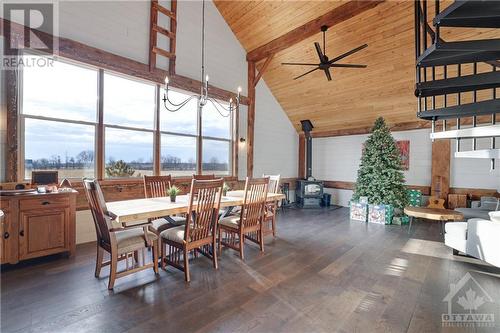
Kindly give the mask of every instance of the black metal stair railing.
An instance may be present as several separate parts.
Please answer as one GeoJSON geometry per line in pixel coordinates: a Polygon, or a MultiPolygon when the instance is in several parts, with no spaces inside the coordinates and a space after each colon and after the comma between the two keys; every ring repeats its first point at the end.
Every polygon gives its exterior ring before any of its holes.
{"type": "MultiPolygon", "coordinates": [[[[445,41],[440,37],[441,27],[496,28],[500,28],[500,1],[489,1],[463,0],[457,1],[440,11],[440,1],[414,0],[415,28],[416,83],[415,94],[418,99],[418,117],[432,122],[432,139],[436,129],[436,121],[442,121],[442,130],[447,132],[449,120],[456,119],[455,130],[462,130],[462,118],[472,118],[468,122],[474,128],[478,126],[477,116],[491,115],[491,125],[496,125],[496,113],[500,113],[500,99],[497,99],[496,89],[500,86],[500,73],[496,67],[500,67],[500,39],[477,40],[467,41],[445,41]],[[478,101],[478,90],[484,91],[491,88],[491,99],[478,101]],[[487,63],[492,72],[478,71],[478,63],[487,63]],[[463,75],[463,66],[469,66],[472,65],[472,74],[463,75]],[[433,27],[429,25],[430,18],[428,14],[429,9],[434,9],[433,27]],[[450,103],[450,95],[456,94],[456,103],[450,103]],[[456,65],[456,76],[450,76],[456,65]],[[437,79],[437,73],[443,77],[437,79]],[[438,97],[443,103],[437,103],[438,97]]],[[[473,137],[471,150],[475,151],[477,147],[477,139],[473,137]]],[[[457,153],[461,148],[461,138],[457,133],[457,153]]],[[[496,149],[495,136],[491,136],[491,149],[496,149]]],[[[494,168],[494,159],[492,158],[490,167],[494,168]]]]}

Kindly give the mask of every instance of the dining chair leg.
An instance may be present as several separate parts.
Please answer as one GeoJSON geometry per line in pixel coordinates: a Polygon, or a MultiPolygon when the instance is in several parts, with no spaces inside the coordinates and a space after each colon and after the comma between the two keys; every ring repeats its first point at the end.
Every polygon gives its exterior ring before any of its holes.
{"type": "Polygon", "coordinates": [[[102,265],[103,255],[103,250],[98,244],[97,247],[97,251],[96,262],[95,273],[95,277],[97,278],[99,277],[102,265]]]}
{"type": "Polygon", "coordinates": [[[220,228],[218,231],[218,249],[219,255],[221,255],[222,247],[222,232],[220,228]]]}
{"type": "Polygon", "coordinates": [[[218,268],[217,255],[217,242],[215,236],[214,237],[212,247],[212,258],[214,267],[217,271],[218,268]]]}
{"type": "Polygon", "coordinates": [[[159,242],[158,240],[153,242],[152,250],[153,252],[153,267],[155,274],[159,274],[158,267],[158,246],[159,242]]]}
{"type": "Polygon", "coordinates": [[[264,232],[262,226],[261,227],[259,230],[260,237],[259,241],[260,249],[261,252],[264,252],[264,232]]]}
{"type": "Polygon", "coordinates": [[[244,235],[241,233],[240,232],[239,239],[239,249],[240,259],[243,260],[244,260],[244,235]]]}
{"type": "Polygon", "coordinates": [[[164,257],[163,248],[163,243],[161,237],[158,235],[157,234],[158,238],[158,250],[160,263],[163,262],[164,257]]]}
{"type": "Polygon", "coordinates": [[[113,289],[116,277],[117,269],[117,255],[116,251],[112,251],[111,253],[110,272],[108,285],[108,289],[111,290],[113,289]]]}
{"type": "Polygon", "coordinates": [[[272,233],[274,238],[276,238],[276,211],[274,215],[272,218],[272,233]]]}
{"type": "Polygon", "coordinates": [[[165,270],[166,268],[166,258],[167,260],[166,253],[166,243],[162,242],[161,243],[161,266],[162,270],[165,270]]]}
{"type": "Polygon", "coordinates": [[[185,280],[186,282],[190,282],[189,262],[189,252],[185,246],[184,248],[184,266],[185,280]]]}

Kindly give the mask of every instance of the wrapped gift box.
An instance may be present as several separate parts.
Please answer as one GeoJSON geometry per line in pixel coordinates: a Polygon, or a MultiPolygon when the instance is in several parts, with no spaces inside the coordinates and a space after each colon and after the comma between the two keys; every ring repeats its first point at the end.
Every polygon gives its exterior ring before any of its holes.
{"type": "Polygon", "coordinates": [[[409,223],[409,217],[405,215],[402,216],[394,217],[393,216],[392,223],[392,224],[399,225],[405,225],[409,223]]]}
{"type": "Polygon", "coordinates": [[[394,210],[392,206],[390,205],[370,205],[372,204],[368,205],[369,209],[368,210],[368,222],[372,223],[383,224],[391,224],[393,218],[394,210]]]}
{"type": "Polygon", "coordinates": [[[366,203],[362,203],[354,201],[350,201],[349,203],[350,211],[350,219],[353,220],[365,222],[367,221],[368,211],[368,206],[366,203]]]}
{"type": "Polygon", "coordinates": [[[409,206],[415,207],[419,207],[421,206],[422,198],[422,194],[420,190],[415,190],[411,189],[413,190],[407,190],[408,197],[409,201],[409,206]]]}

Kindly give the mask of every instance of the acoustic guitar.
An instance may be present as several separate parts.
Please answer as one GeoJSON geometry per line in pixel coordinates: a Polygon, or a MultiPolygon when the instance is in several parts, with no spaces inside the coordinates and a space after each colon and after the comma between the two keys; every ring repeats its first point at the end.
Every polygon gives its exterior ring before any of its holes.
{"type": "Polygon", "coordinates": [[[429,198],[429,203],[427,206],[427,208],[434,208],[441,209],[445,209],[444,204],[445,204],[445,200],[438,197],[432,196],[430,197],[429,198]]]}
{"type": "Polygon", "coordinates": [[[440,176],[437,176],[436,179],[435,186],[434,195],[429,197],[429,203],[427,207],[428,208],[446,209],[444,208],[445,200],[441,198],[441,182],[442,180],[440,176]]]}

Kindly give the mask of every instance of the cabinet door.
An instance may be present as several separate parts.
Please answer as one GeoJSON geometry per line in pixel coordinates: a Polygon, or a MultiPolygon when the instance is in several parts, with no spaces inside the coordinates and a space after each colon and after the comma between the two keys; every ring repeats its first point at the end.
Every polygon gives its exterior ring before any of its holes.
{"type": "Polygon", "coordinates": [[[9,211],[4,211],[4,215],[2,221],[1,219],[0,238],[1,264],[8,263],[17,263],[17,251],[13,251],[18,244],[12,244],[15,240],[16,236],[16,232],[13,230],[12,215],[9,211]]]}
{"type": "Polygon", "coordinates": [[[25,211],[20,213],[19,244],[19,260],[37,257],[50,254],[67,251],[69,247],[68,242],[68,233],[67,222],[69,218],[69,209],[61,209],[25,211]]]}

